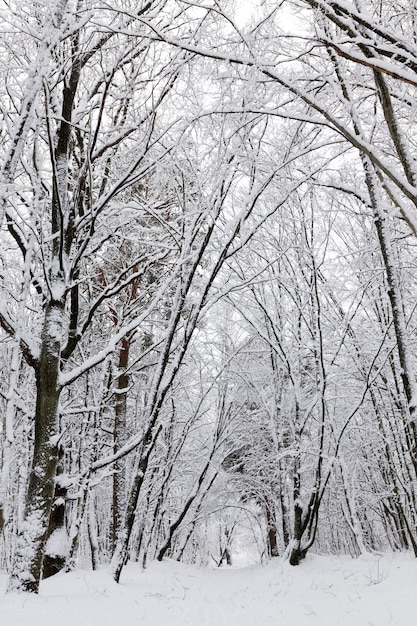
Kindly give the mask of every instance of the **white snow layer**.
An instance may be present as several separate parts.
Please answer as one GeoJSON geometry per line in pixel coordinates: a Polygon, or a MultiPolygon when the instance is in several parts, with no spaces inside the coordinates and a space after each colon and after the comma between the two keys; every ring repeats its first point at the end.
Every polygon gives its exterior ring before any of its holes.
{"type": "Polygon", "coordinates": [[[63,626],[114,626],[119,624],[149,626],[307,626],[415,626],[417,622],[416,602],[417,560],[410,554],[390,554],[382,556],[368,555],[355,560],[348,557],[336,557],[309,555],[300,567],[293,567],[277,558],[267,565],[241,568],[204,569],[167,560],[153,563],[144,572],[136,563],[125,566],[119,586],[112,580],[106,568],[96,572],[80,570],[67,574],[59,574],[42,582],[39,595],[5,593],[6,576],[2,576],[2,592],[0,598],[1,623],[16,626],[43,626],[48,623],[63,626]]]}

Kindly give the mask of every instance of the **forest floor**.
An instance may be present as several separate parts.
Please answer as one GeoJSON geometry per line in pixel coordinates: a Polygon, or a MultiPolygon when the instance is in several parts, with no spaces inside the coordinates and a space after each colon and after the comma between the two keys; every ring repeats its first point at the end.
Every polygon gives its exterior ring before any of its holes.
{"type": "Polygon", "coordinates": [[[1,624],[13,626],[35,626],[55,624],[68,626],[308,626],[417,626],[417,560],[410,554],[388,554],[384,555],[368,555],[358,558],[309,555],[299,567],[293,567],[277,558],[268,564],[237,568],[230,567],[211,569],[181,564],[174,561],[154,562],[144,571],[134,563],[125,567],[119,586],[114,582],[105,568],[98,571],[79,570],[66,574],[59,574],[42,582],[39,596],[24,594],[5,594],[6,576],[1,576],[0,609],[1,624]]]}

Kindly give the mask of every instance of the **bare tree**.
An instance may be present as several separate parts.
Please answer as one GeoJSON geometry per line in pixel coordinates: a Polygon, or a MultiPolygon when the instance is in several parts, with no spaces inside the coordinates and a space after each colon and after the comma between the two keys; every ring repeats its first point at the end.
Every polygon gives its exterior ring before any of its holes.
{"type": "MultiPolygon", "coordinates": [[[[105,258],[110,241],[118,239],[123,220],[130,221],[138,207],[122,198],[126,188],[136,184],[169,152],[170,140],[163,146],[161,139],[175,120],[164,126],[157,123],[158,109],[169,93],[177,75],[177,63],[164,72],[166,64],[154,47],[141,41],[137,30],[133,41],[129,28],[144,14],[153,19],[158,9],[158,3],[149,2],[130,16],[110,10],[103,14],[102,27],[97,30],[92,20],[84,21],[82,5],[61,7],[60,24],[61,41],[53,53],[49,70],[41,77],[43,114],[36,118],[33,151],[27,139],[18,153],[24,165],[18,176],[26,181],[28,191],[23,194],[19,191],[8,197],[7,220],[9,235],[22,257],[22,267],[31,262],[29,274],[34,290],[28,297],[28,305],[37,311],[35,335],[26,340],[20,329],[22,320],[14,321],[12,309],[2,311],[1,322],[4,330],[13,337],[20,336],[20,346],[27,364],[34,369],[36,378],[35,430],[32,467],[26,498],[26,510],[16,547],[11,587],[37,592],[54,492],[59,443],[62,437],[59,415],[59,401],[63,389],[106,358],[126,336],[133,332],[162,297],[163,285],[140,313],[115,332],[80,367],[76,365],[80,347],[94,320],[103,315],[103,304],[141,277],[153,263],[161,261],[170,249],[167,241],[146,260],[140,249],[134,262],[114,275],[111,282],[93,293],[93,299],[84,307],[89,272],[94,266],[90,260],[95,256],[105,258]],[[31,227],[35,228],[38,247],[34,255],[28,246],[31,227]],[[25,167],[29,152],[33,152],[32,165],[25,167]],[[127,161],[126,150],[130,150],[131,158],[127,161]],[[120,220],[121,209],[127,209],[120,220]]],[[[140,210],[145,213],[157,203],[153,199],[144,203],[140,210]]],[[[25,104],[20,105],[23,116],[25,104]]]]}

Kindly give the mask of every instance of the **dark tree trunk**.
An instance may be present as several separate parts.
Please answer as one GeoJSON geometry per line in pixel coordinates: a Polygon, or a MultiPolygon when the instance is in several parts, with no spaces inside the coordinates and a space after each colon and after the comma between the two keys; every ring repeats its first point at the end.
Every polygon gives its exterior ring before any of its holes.
{"type": "Polygon", "coordinates": [[[226,546],[223,551],[219,562],[218,566],[221,567],[225,561],[228,566],[232,566],[232,556],[230,550],[228,546],[226,546]]]}
{"type": "Polygon", "coordinates": [[[47,578],[59,572],[65,567],[66,563],[68,547],[68,542],[66,534],[65,521],[66,498],[68,489],[66,483],[62,480],[64,472],[64,449],[61,444],[59,447],[54,500],[51,511],[48,528],[46,549],[43,561],[43,578],[47,578]]]}
{"type": "Polygon", "coordinates": [[[88,508],[88,536],[90,545],[91,555],[91,560],[92,568],[94,571],[98,569],[99,564],[99,560],[98,556],[99,550],[97,532],[97,524],[95,506],[94,500],[93,493],[90,493],[88,497],[89,497],[88,508]]]}
{"type": "Polygon", "coordinates": [[[294,508],[294,523],[293,536],[291,544],[291,549],[289,559],[291,565],[295,566],[299,564],[302,557],[301,545],[302,529],[302,509],[297,503],[294,508]]]}
{"type": "Polygon", "coordinates": [[[42,567],[48,528],[54,496],[55,488],[56,469],[58,458],[58,410],[60,391],[58,380],[60,361],[60,354],[64,306],[62,302],[50,302],[46,308],[40,360],[37,369],[37,392],[35,416],[35,434],[33,458],[26,499],[26,506],[24,520],[20,530],[15,553],[13,570],[9,588],[13,589],[38,593],[42,571],[42,567]]]}
{"type": "MultiPolygon", "coordinates": [[[[127,394],[129,382],[129,377],[127,371],[130,348],[130,337],[124,337],[121,346],[119,353],[118,368],[118,374],[116,382],[115,417],[113,436],[113,440],[114,452],[117,453],[123,446],[127,438],[126,432],[127,424],[127,394]]],[[[123,523],[123,518],[126,505],[126,492],[125,459],[123,458],[115,462],[114,467],[113,479],[112,544],[112,553],[114,553],[116,546],[118,536],[123,523]]]]}
{"type": "Polygon", "coordinates": [[[277,530],[275,521],[274,517],[271,512],[271,508],[272,506],[270,502],[266,502],[266,507],[267,534],[268,548],[269,556],[274,557],[279,556],[278,544],[277,537],[277,530]]]}

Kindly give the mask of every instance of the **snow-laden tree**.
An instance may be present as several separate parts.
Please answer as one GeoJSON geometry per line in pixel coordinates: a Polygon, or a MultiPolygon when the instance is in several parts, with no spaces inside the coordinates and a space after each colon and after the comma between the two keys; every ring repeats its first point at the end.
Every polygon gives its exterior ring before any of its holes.
{"type": "MultiPolygon", "coordinates": [[[[414,419],[416,390],[405,321],[401,315],[402,307],[395,267],[390,252],[387,204],[391,207],[388,211],[407,223],[412,232],[416,233],[416,204],[415,165],[412,155],[414,140],[412,101],[415,87],[414,5],[404,12],[398,5],[386,7],[371,1],[358,7],[352,3],[307,0],[303,2],[286,2],[277,7],[264,2],[254,6],[249,20],[240,19],[234,3],[225,3],[221,6],[205,5],[205,28],[198,31],[198,38],[192,32],[176,36],[155,30],[149,36],[165,40],[173,46],[215,60],[220,63],[227,61],[236,70],[236,79],[258,84],[256,101],[248,98],[241,102],[243,107],[273,117],[303,121],[314,128],[325,128],[328,146],[339,144],[342,157],[361,164],[366,187],[367,203],[372,205],[389,283],[399,355],[401,361],[403,385],[410,415],[410,455],[414,456],[416,435],[414,419]],[[213,47],[208,43],[213,32],[218,33],[217,45],[213,47]],[[296,29],[291,30],[291,20],[295,21],[296,29]]],[[[352,193],[338,177],[337,168],[335,178],[341,193],[352,193]]],[[[312,142],[310,150],[320,150],[323,135],[318,132],[318,141],[312,142]]],[[[234,102],[229,111],[238,110],[234,102]]]]}
{"type": "Polygon", "coordinates": [[[166,105],[161,115],[161,105],[169,98],[184,56],[162,51],[161,47],[140,39],[140,18],[156,19],[164,3],[149,2],[140,7],[107,7],[62,2],[57,15],[49,13],[48,8],[32,7],[24,27],[19,7],[5,14],[9,21],[15,19],[16,45],[24,35],[28,53],[19,58],[19,50],[11,48],[24,88],[21,94],[12,88],[15,74],[3,74],[2,90],[7,94],[2,115],[11,130],[4,162],[5,195],[5,238],[12,252],[5,251],[4,263],[16,277],[2,304],[1,326],[19,346],[28,366],[34,369],[36,384],[33,455],[24,516],[16,546],[11,587],[37,591],[55,485],[58,450],[62,435],[59,404],[64,389],[107,358],[121,341],[134,332],[159,305],[170,282],[170,256],[175,249],[175,235],[161,219],[156,229],[143,226],[150,214],[161,212],[169,198],[154,188],[148,195],[142,188],[149,173],[162,161],[178,140],[185,125],[175,115],[175,107],[166,105]],[[158,283],[139,296],[137,308],[115,326],[106,303],[148,275],[153,266],[157,267],[158,283]],[[128,264],[120,266],[100,281],[100,272],[112,256],[112,250],[128,243],[136,249],[128,264]],[[107,331],[93,344],[88,337],[97,319],[107,331]],[[42,54],[41,73],[31,59],[42,54]],[[138,195],[125,195],[135,185],[138,195]],[[39,27],[47,33],[39,39],[39,27]]]}
{"type": "MultiPolygon", "coordinates": [[[[155,1],[106,3],[63,0],[52,8],[12,1],[1,10],[4,26],[0,77],[1,111],[0,221],[2,228],[0,325],[2,329],[1,358],[6,370],[1,389],[3,418],[0,488],[0,522],[9,557],[18,525],[11,588],[37,592],[46,554],[46,572],[73,561],[87,533],[94,565],[99,554],[113,555],[112,572],[117,581],[128,556],[181,555],[210,515],[210,490],[235,454],[245,471],[230,479],[252,494],[251,512],[261,510],[271,553],[286,548],[296,564],[318,536],[321,546],[329,536],[319,525],[342,514],[343,538],[356,552],[386,544],[416,547],[416,458],[413,276],[403,268],[415,262],[409,235],[416,236],[416,186],[414,158],[414,9],[369,2],[357,5],[317,0],[254,3],[243,16],[236,2],[155,1]],[[218,348],[219,327],[213,321],[224,310],[243,334],[222,362],[218,348]],[[362,428],[373,441],[372,452],[361,441],[362,428]],[[363,484],[371,485],[365,497],[357,492],[363,484]],[[194,426],[208,438],[195,437],[194,426]]],[[[226,514],[223,539],[229,551],[232,531],[226,514]]]]}
{"type": "MultiPolygon", "coordinates": [[[[96,443],[91,454],[77,457],[85,489],[92,471],[96,472],[140,447],[124,522],[117,512],[114,525],[120,529],[114,560],[117,579],[121,572],[148,463],[163,424],[163,407],[202,312],[214,287],[216,298],[221,296],[218,275],[226,259],[242,249],[263,220],[285,200],[292,190],[285,190],[267,209],[257,213],[261,198],[288,157],[288,152],[266,169],[247,157],[255,153],[263,132],[256,115],[242,111],[228,119],[223,111],[227,98],[240,96],[229,78],[224,85],[211,61],[199,69],[213,88],[208,114],[215,104],[220,114],[211,122],[200,115],[205,93],[198,85],[190,91],[186,61],[190,54],[147,35],[174,27],[177,16],[179,34],[188,28],[171,3],[159,2],[107,6],[68,2],[60,5],[59,16],[33,7],[28,33],[16,18],[16,42],[23,39],[29,52],[20,59],[19,71],[31,97],[12,89],[14,75],[5,73],[2,88],[5,95],[4,118],[12,129],[7,140],[16,165],[14,170],[5,162],[6,183],[4,238],[10,251],[4,254],[4,264],[14,276],[1,310],[1,324],[35,376],[34,435],[29,483],[25,499],[25,512],[15,550],[11,587],[37,592],[45,551],[58,549],[48,530],[56,487],[66,489],[63,476],[56,482],[58,451],[80,415],[92,416],[87,428],[84,424],[77,437],[89,436],[88,428],[100,429],[96,408],[89,412],[84,404],[96,395],[103,404],[115,393],[116,437],[112,454],[98,459],[96,443]],[[138,426],[127,436],[123,426],[128,387],[128,345],[137,339],[135,363],[151,353],[154,361],[138,426]],[[90,389],[97,380],[105,381],[113,352],[119,352],[118,370],[108,395],[90,389]],[[42,61],[42,75],[30,64],[43,46],[34,34],[40,24],[54,41],[46,46],[47,63],[42,61]],[[78,409],[70,405],[78,397],[78,409]]],[[[10,381],[11,411],[16,403],[16,381],[10,381]]],[[[20,16],[19,7],[7,14],[9,21],[20,16]]],[[[9,462],[3,463],[3,477],[6,482],[9,462]]],[[[86,499],[79,499],[82,513],[86,499]]],[[[116,476],[123,471],[116,465],[116,476]]]]}

